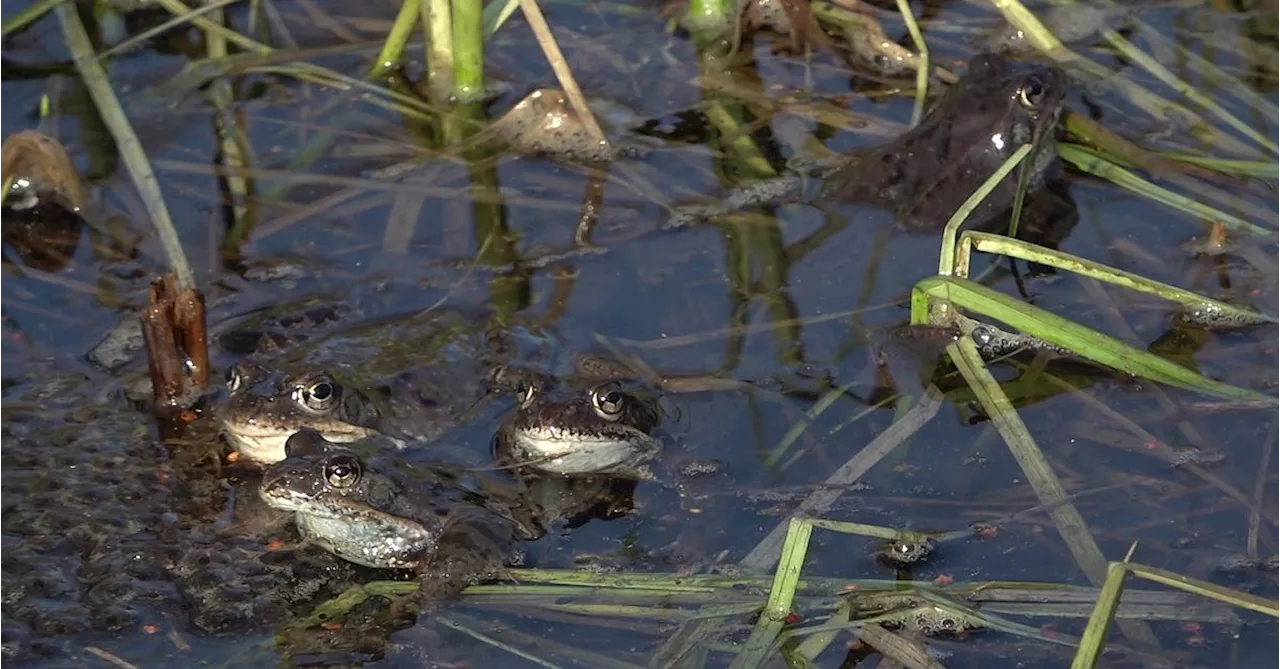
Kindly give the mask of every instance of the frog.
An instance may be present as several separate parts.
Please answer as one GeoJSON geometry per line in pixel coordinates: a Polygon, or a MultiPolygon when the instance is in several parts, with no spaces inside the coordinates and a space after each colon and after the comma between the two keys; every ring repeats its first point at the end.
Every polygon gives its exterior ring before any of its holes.
{"type": "MultiPolygon", "coordinates": [[[[815,171],[823,183],[809,203],[827,211],[837,202],[863,202],[891,212],[898,227],[911,231],[939,231],[963,202],[1022,145],[1034,146],[1028,159],[1027,190],[1028,194],[1061,180],[1061,168],[1054,149],[1054,129],[1064,105],[1067,77],[1054,66],[1015,62],[997,54],[981,54],[971,59],[966,75],[949,88],[915,128],[887,143],[854,151],[815,171]]],[[[731,192],[722,203],[677,207],[666,227],[680,227],[756,205],[783,204],[802,200],[803,179],[784,176],[731,192]]],[[[981,226],[1012,207],[1019,177],[1017,171],[1004,178],[969,218],[970,225],[981,226]]]]}
{"type": "Polygon", "coordinates": [[[653,479],[654,475],[648,464],[662,451],[662,442],[651,434],[662,421],[662,409],[651,392],[628,378],[632,373],[621,364],[603,357],[585,355],[578,358],[576,373],[564,380],[536,373],[527,374],[521,381],[506,380],[509,386],[513,386],[520,402],[500,426],[494,441],[496,460],[542,474],[576,477],[598,476],[637,480],[653,479]]]}
{"type": "MultiPolygon", "coordinates": [[[[333,442],[343,443],[376,438],[397,449],[425,445],[461,423],[491,396],[485,381],[485,370],[522,353],[515,328],[491,328],[482,316],[458,311],[443,311],[364,323],[338,330],[262,363],[246,357],[229,368],[226,373],[227,399],[218,409],[220,432],[244,460],[266,465],[283,460],[286,440],[301,429],[313,428],[333,442]]],[[[536,345],[551,342],[544,337],[536,345]]]]}
{"type": "Polygon", "coordinates": [[[285,444],[286,458],[264,469],[259,489],[260,498],[273,508],[294,514],[294,521],[303,540],[349,562],[369,568],[413,571],[422,587],[420,596],[435,599],[458,593],[468,585],[497,575],[507,563],[518,558],[520,542],[538,539],[545,532],[535,516],[524,511],[513,488],[498,481],[469,477],[448,468],[419,463],[411,464],[363,443],[339,444],[327,440],[318,431],[305,429],[291,436],[285,444]]]}

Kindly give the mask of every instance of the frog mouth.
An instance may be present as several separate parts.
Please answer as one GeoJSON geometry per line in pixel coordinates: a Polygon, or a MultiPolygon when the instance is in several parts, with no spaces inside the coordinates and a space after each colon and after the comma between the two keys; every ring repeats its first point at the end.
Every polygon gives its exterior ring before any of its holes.
{"type": "Polygon", "coordinates": [[[621,426],[605,432],[593,433],[551,426],[539,426],[515,430],[511,435],[513,449],[523,457],[531,460],[528,464],[544,471],[567,475],[601,473],[642,463],[662,447],[659,441],[637,429],[621,426]]]}
{"type": "Polygon", "coordinates": [[[314,513],[313,508],[315,504],[314,498],[286,487],[274,485],[264,482],[259,491],[260,497],[270,506],[279,510],[297,512],[308,511],[314,513]]]}
{"type": "Polygon", "coordinates": [[[258,462],[273,463],[285,459],[285,444],[292,435],[304,428],[316,429],[326,440],[336,443],[351,443],[371,436],[376,433],[371,430],[341,423],[324,425],[320,424],[299,425],[292,428],[265,424],[255,421],[223,421],[220,431],[228,443],[244,457],[258,462]]]}

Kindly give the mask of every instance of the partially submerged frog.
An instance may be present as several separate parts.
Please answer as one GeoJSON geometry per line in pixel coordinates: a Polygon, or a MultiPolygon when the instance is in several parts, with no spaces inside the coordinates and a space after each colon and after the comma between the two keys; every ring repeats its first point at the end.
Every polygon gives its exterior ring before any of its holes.
{"type": "Polygon", "coordinates": [[[428,596],[446,596],[498,571],[517,554],[519,541],[539,538],[543,529],[529,516],[520,516],[520,506],[511,493],[492,485],[469,486],[451,472],[439,468],[398,466],[388,460],[362,457],[356,450],[328,442],[317,431],[305,430],[290,437],[286,445],[286,458],[265,470],[259,494],[271,507],[295,513],[297,527],[304,539],[348,561],[368,567],[415,570],[428,596]]]}
{"type": "Polygon", "coordinates": [[[482,318],[450,310],[365,324],[335,332],[270,361],[271,370],[245,360],[227,371],[228,400],[219,413],[220,427],[228,442],[249,460],[268,464],[283,459],[286,439],[303,428],[315,429],[331,441],[346,443],[375,436],[387,437],[399,447],[431,441],[455,425],[489,393],[484,374],[497,362],[519,355],[520,343],[512,341],[513,329],[489,329],[482,318]]]}
{"type": "Polygon", "coordinates": [[[408,373],[381,384],[364,388],[342,382],[321,369],[295,376],[271,372],[244,360],[227,371],[229,398],[220,413],[220,428],[227,441],[247,459],[266,464],[284,459],[286,441],[301,429],[313,429],[336,443],[348,443],[377,436],[387,437],[395,446],[403,448],[409,443],[430,441],[456,422],[457,418],[478,400],[479,393],[464,394],[462,388],[442,386],[420,374],[408,373]]]}
{"type": "Polygon", "coordinates": [[[586,358],[579,362],[579,373],[566,383],[544,376],[531,376],[517,386],[521,403],[502,425],[495,440],[498,461],[540,472],[568,476],[606,476],[637,479],[653,478],[647,465],[661,450],[661,442],[650,434],[661,422],[662,408],[640,388],[632,387],[625,382],[626,371],[599,358],[586,358]]]}
{"type": "MultiPolygon", "coordinates": [[[[1014,63],[1001,56],[987,54],[973,58],[966,76],[952,86],[915,128],[889,143],[847,154],[837,165],[818,174],[825,181],[812,203],[823,208],[833,202],[863,202],[889,210],[901,227],[913,230],[939,230],[966,199],[1019,148],[1030,143],[1034,148],[1029,160],[1028,193],[1040,188],[1060,172],[1053,146],[1053,132],[1066,92],[1066,76],[1055,67],[1014,63]]],[[[668,226],[680,226],[754,205],[798,201],[802,184],[799,178],[784,177],[732,192],[722,204],[679,207],[668,226]]],[[[978,225],[1011,208],[1019,179],[1017,170],[1004,179],[969,217],[970,224],[978,225]]]]}

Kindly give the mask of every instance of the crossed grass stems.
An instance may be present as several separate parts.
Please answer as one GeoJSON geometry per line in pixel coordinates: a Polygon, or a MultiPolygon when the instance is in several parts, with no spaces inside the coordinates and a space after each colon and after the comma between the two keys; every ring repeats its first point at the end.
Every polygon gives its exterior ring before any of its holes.
{"type": "MultiPolygon", "coordinates": [[[[807,666],[841,634],[852,631],[883,654],[911,667],[942,666],[917,643],[881,628],[878,623],[917,615],[956,629],[987,627],[1046,643],[1078,646],[1073,667],[1093,667],[1114,621],[1138,654],[1159,649],[1144,620],[1228,620],[1229,612],[1196,604],[1199,596],[1280,618],[1277,602],[1124,560],[1108,563],[1001,385],[991,375],[971,336],[975,327],[994,327],[960,312],[1000,322],[1022,335],[1134,376],[1234,401],[1270,406],[1275,399],[1210,379],[1160,357],[969,280],[970,257],[976,251],[1030,261],[1160,298],[1212,325],[1275,323],[1273,318],[1084,259],[1004,236],[958,229],[970,211],[1031,152],[1024,146],[956,213],[942,237],[938,275],[919,281],[911,291],[911,323],[959,329],[962,335],[946,351],[1007,445],[1081,568],[1098,589],[1038,583],[912,584],[803,577],[802,568],[812,530],[816,528],[883,538],[918,540],[913,533],[815,518],[835,500],[831,492],[816,493],[741,562],[756,572],[775,567],[773,578],[628,574],[601,575],[551,570],[512,570],[517,583],[473,586],[463,600],[562,614],[605,615],[626,620],[679,621],[680,626],[650,659],[649,666],[701,666],[713,649],[734,653],[733,667],[757,667],[779,651],[792,666],[807,666]],[[1090,617],[1082,638],[1048,634],[1003,618],[1001,614],[1090,617]],[[1121,598],[1128,573],[1193,595],[1140,590],[1121,598]],[[725,645],[723,634],[748,631],[743,645],[725,645]],[[736,622],[751,613],[759,616],[748,628],[736,622]],[[891,593],[895,598],[878,609],[870,604],[891,593]],[[802,624],[793,623],[797,607],[808,612],[802,624]]],[[[191,22],[206,32],[208,59],[189,67],[187,81],[214,80],[208,92],[220,118],[219,137],[229,170],[226,182],[239,203],[236,221],[249,217],[250,148],[231,111],[232,97],[220,73],[271,71],[359,93],[365,102],[426,119],[438,109],[378,84],[400,60],[420,16],[427,36],[428,88],[457,100],[477,95],[483,87],[481,45],[518,7],[524,12],[559,81],[591,137],[605,141],[534,0],[494,1],[480,13],[478,2],[406,1],[375,61],[363,81],[308,63],[272,64],[274,49],[223,26],[220,1],[192,11],[178,0],[158,0],[176,16],[166,27],[191,22]],[[232,42],[246,54],[227,55],[232,42]]],[[[55,10],[79,72],[157,229],[170,263],[184,285],[193,279],[152,169],[100,63],[109,53],[96,54],[71,3],[44,0],[4,20],[5,36],[55,10]]],[[[1171,180],[1198,193],[1199,201],[1156,186],[1125,169],[1128,165],[1174,160],[1231,173],[1274,176],[1274,164],[1184,156],[1135,156],[1100,139],[1095,147],[1059,143],[1057,153],[1074,166],[1161,203],[1247,236],[1275,233],[1206,203],[1238,204],[1227,194],[1173,174],[1171,180]]],[[[848,485],[907,440],[937,412],[941,399],[932,387],[921,398],[898,402],[896,422],[832,475],[829,486],[848,485]]],[[[484,632],[485,623],[452,610],[433,620],[547,668],[558,666],[525,648],[563,653],[596,667],[634,667],[629,662],[508,630],[500,637],[484,632]]],[[[1116,48],[1272,154],[1275,144],[1181,81],[1113,31],[1102,34],[1116,48]]],[[[1004,0],[994,4],[1034,47],[1054,59],[1096,73],[1091,63],[1070,52],[1021,4],[1004,0]]],[[[413,583],[377,582],[360,586],[317,608],[298,628],[330,621],[369,596],[398,596],[416,588],[413,583]]],[[[921,115],[928,78],[928,49],[905,2],[898,3],[920,57],[914,123],[921,115]]],[[[1123,91],[1140,109],[1200,117],[1135,85],[1123,91]]],[[[332,137],[321,133],[299,154],[298,167],[326,151],[332,137]]],[[[698,2],[691,10],[702,16],[730,16],[733,3],[698,2]]],[[[1276,108],[1246,91],[1240,99],[1274,117],[1276,108]]],[[[1215,480],[1223,490],[1259,513],[1256,500],[1215,480]]],[[[1226,147],[1231,143],[1202,121],[1196,130],[1226,147]]],[[[805,428],[807,420],[785,437],[774,458],[805,428]]],[[[811,416],[834,404],[834,395],[817,402],[811,416]]],[[[1160,442],[1130,422],[1135,434],[1160,442]]],[[[1190,464],[1186,468],[1210,480],[1211,475],[1190,464]]],[[[1191,60],[1193,67],[1212,68],[1207,62],[1191,60]]]]}

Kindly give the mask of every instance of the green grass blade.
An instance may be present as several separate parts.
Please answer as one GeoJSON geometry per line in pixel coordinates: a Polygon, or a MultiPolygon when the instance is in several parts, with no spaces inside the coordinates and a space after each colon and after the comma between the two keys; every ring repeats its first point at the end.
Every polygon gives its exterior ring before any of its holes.
{"type": "Polygon", "coordinates": [[[1059,251],[1000,235],[967,230],[961,237],[961,247],[970,242],[974,249],[988,253],[998,254],[1042,264],[1154,296],[1177,303],[1187,310],[1211,310],[1223,315],[1214,322],[1224,322],[1246,325],[1276,323],[1277,319],[1153,280],[1059,251]]]}
{"type": "Polygon", "coordinates": [[[1081,640],[1080,645],[1071,665],[1072,669],[1092,669],[1100,658],[1104,649],[1109,630],[1120,602],[1127,566],[1123,563],[1111,563],[1094,609],[1081,640]]]}
{"type": "MultiPolygon", "coordinates": [[[[1042,504],[1048,508],[1050,516],[1076,562],[1093,583],[1105,582],[1107,562],[1087,526],[1024,423],[983,362],[975,344],[968,338],[962,338],[947,347],[948,353],[987,413],[1042,504]]],[[[1159,647],[1154,635],[1142,621],[1128,621],[1122,626],[1127,636],[1147,646],[1159,647]]]]}
{"type": "Polygon", "coordinates": [[[767,603],[743,649],[731,665],[731,669],[747,669],[762,666],[775,640],[787,621],[800,577],[813,527],[808,520],[793,517],[789,523],[787,535],[767,603]]]}
{"type": "Polygon", "coordinates": [[[1174,588],[1258,612],[1276,618],[1280,618],[1280,603],[1250,594],[1158,568],[1131,563],[1128,568],[1135,576],[1160,583],[1174,588]]]}
{"type": "Polygon", "coordinates": [[[1275,400],[1259,393],[1213,380],[1145,351],[1034,306],[967,280],[956,277],[930,277],[917,283],[912,292],[912,320],[928,319],[929,300],[944,300],[1004,322],[1018,331],[1072,351],[1083,357],[1126,373],[1173,386],[1193,390],[1217,397],[1233,399],[1275,400]]]}
{"type": "Polygon", "coordinates": [[[944,228],[939,259],[939,274],[946,276],[952,275],[955,267],[956,238],[960,227],[970,214],[987,196],[1032,150],[1032,145],[1026,144],[1013,153],[960,207],[950,219],[944,228]]]}

